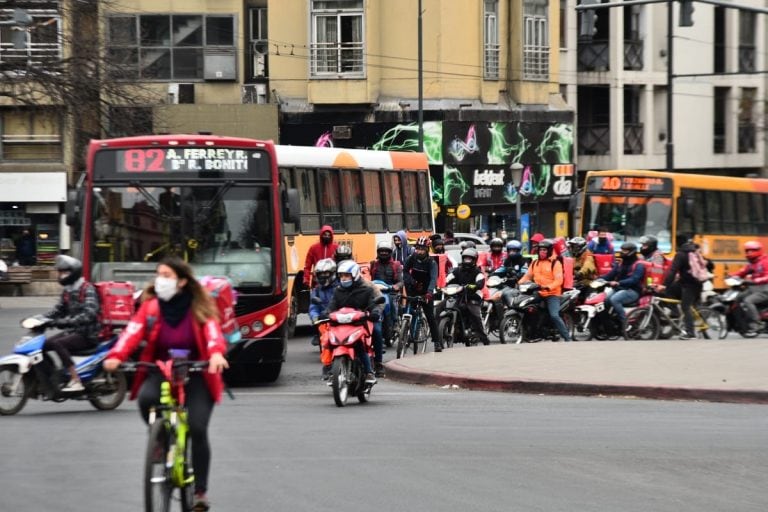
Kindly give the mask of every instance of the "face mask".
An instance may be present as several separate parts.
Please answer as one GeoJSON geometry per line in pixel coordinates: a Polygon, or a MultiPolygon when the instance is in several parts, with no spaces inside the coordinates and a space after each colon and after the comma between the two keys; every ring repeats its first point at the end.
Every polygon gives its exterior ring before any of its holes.
{"type": "Polygon", "coordinates": [[[344,281],[340,281],[340,286],[344,288],[348,288],[349,287],[353,284],[353,280],[348,280],[344,281]]]}
{"type": "Polygon", "coordinates": [[[598,237],[598,242],[602,244],[606,242],[607,240],[607,238],[603,237],[599,238],[598,237]]]}
{"type": "Polygon", "coordinates": [[[177,287],[178,283],[177,279],[169,278],[159,276],[161,277],[156,277],[154,286],[155,292],[159,299],[167,302],[179,292],[177,287]]]}

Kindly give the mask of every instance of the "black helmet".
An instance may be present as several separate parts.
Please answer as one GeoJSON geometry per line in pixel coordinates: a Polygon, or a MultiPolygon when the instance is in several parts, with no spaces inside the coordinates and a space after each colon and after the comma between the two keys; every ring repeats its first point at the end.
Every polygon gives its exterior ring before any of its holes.
{"type": "Polygon", "coordinates": [[[55,259],[54,268],[61,274],[58,280],[60,284],[64,286],[72,284],[82,277],[82,262],[76,258],[66,255],[57,255],[55,259]]]}
{"type": "Polygon", "coordinates": [[[658,240],[655,236],[649,235],[640,237],[639,241],[640,247],[641,245],[640,251],[644,256],[648,256],[652,254],[657,250],[658,246],[658,240]]]}
{"type": "Polygon", "coordinates": [[[498,249],[498,251],[502,251],[504,248],[504,243],[502,239],[500,238],[494,238],[490,241],[489,245],[492,251],[493,251],[494,247],[498,249]]]}
{"type": "Polygon", "coordinates": [[[553,240],[551,239],[543,239],[538,243],[538,247],[537,249],[539,252],[542,248],[547,250],[547,258],[551,257],[553,252],[554,244],[553,240]]]}
{"type": "Polygon", "coordinates": [[[637,246],[632,242],[625,242],[620,246],[622,257],[631,257],[636,255],[637,251],[637,246]]]}
{"type": "Polygon", "coordinates": [[[587,246],[587,241],[582,237],[574,237],[568,241],[568,246],[572,256],[576,257],[582,254],[586,250],[587,246]]]}
{"type": "Polygon", "coordinates": [[[469,267],[470,268],[475,266],[478,259],[478,251],[474,248],[466,248],[461,253],[461,265],[465,267],[469,267]]]}
{"type": "Polygon", "coordinates": [[[346,260],[352,259],[352,250],[350,246],[342,244],[338,246],[335,252],[334,257],[336,263],[346,260]]]}

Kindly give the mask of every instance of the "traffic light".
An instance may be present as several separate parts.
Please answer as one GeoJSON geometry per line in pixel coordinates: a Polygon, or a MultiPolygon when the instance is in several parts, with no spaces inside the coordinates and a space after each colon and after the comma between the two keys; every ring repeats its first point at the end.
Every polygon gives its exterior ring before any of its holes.
{"type": "MultiPolygon", "coordinates": [[[[579,37],[584,38],[591,39],[597,31],[597,25],[596,27],[598,16],[595,9],[586,9],[581,12],[581,19],[579,37]]],[[[593,5],[599,4],[601,0],[582,0],[580,6],[593,5]]]]}
{"type": "Polygon", "coordinates": [[[32,24],[33,19],[26,10],[19,8],[15,8],[13,15],[13,25],[11,28],[11,39],[14,49],[23,50],[27,48],[27,27],[32,24]]]}
{"type": "Polygon", "coordinates": [[[679,26],[686,27],[690,27],[694,25],[693,16],[694,9],[693,0],[680,0],[679,22],[679,26]]]}

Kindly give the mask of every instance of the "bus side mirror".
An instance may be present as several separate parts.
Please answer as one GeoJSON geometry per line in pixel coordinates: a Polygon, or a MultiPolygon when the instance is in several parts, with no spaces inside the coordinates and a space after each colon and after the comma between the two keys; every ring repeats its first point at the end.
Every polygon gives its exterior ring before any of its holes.
{"type": "Polygon", "coordinates": [[[695,202],[693,197],[683,197],[683,216],[688,218],[692,218],[694,214],[694,204],[695,202]]]}
{"type": "Polygon", "coordinates": [[[296,224],[299,222],[300,208],[299,193],[297,189],[293,188],[289,188],[284,191],[284,222],[296,224]]]}
{"type": "Polygon", "coordinates": [[[83,189],[69,189],[67,192],[67,201],[65,205],[65,215],[67,226],[76,227],[80,224],[80,217],[82,209],[82,203],[83,195],[81,191],[83,189]]]}

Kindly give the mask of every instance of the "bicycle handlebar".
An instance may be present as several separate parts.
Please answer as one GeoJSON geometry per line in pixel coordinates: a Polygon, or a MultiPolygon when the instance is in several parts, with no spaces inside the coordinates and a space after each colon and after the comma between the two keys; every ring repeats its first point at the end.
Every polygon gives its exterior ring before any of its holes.
{"type": "MultiPolygon", "coordinates": [[[[209,366],[209,361],[179,360],[169,360],[173,362],[173,368],[183,367],[187,367],[189,372],[201,372],[209,366]]],[[[138,361],[133,362],[124,362],[119,365],[119,369],[128,373],[135,372],[140,368],[145,368],[159,370],[160,368],[156,362],[138,361]]]]}

